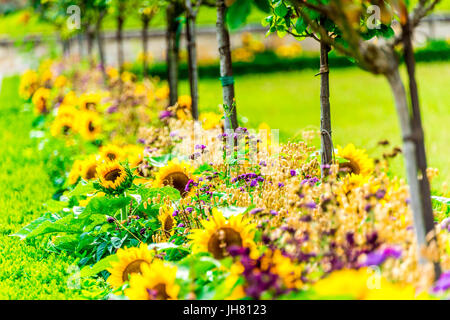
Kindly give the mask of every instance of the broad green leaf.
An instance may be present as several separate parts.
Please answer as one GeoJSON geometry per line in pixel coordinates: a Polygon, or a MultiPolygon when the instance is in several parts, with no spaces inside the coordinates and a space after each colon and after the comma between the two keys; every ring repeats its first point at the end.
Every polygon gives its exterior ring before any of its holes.
{"type": "Polygon", "coordinates": [[[251,11],[251,7],[252,1],[250,0],[236,0],[228,9],[226,18],[228,26],[231,30],[235,30],[244,24],[251,11]]]}
{"type": "Polygon", "coordinates": [[[89,277],[94,276],[99,273],[111,267],[111,263],[114,262],[118,261],[118,259],[117,255],[110,255],[95,263],[91,268],[90,266],[86,266],[81,269],[80,274],[81,277],[89,277]]]}
{"type": "Polygon", "coordinates": [[[123,208],[127,205],[129,205],[133,198],[128,196],[126,197],[121,196],[116,198],[102,197],[96,197],[90,200],[90,201],[84,210],[79,216],[80,219],[83,219],[87,217],[92,214],[101,214],[113,216],[119,209],[123,208]]]}
{"type": "Polygon", "coordinates": [[[68,193],[69,197],[75,196],[79,196],[84,195],[91,194],[95,192],[95,189],[93,185],[93,181],[87,181],[81,180],[72,191],[68,193]]]}

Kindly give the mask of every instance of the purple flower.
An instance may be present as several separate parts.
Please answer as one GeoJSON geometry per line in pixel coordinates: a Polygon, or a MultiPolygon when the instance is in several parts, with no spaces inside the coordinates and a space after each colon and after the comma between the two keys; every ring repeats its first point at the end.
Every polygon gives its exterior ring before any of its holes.
{"type": "Polygon", "coordinates": [[[434,286],[432,291],[436,293],[439,292],[443,292],[448,290],[449,288],[450,290],[450,271],[448,271],[446,272],[441,274],[440,278],[437,280],[434,286]]]}
{"type": "Polygon", "coordinates": [[[377,199],[381,199],[384,198],[384,197],[386,193],[386,191],[381,189],[379,189],[375,194],[375,195],[377,199]]]}
{"type": "Polygon", "coordinates": [[[140,234],[143,235],[145,233],[146,229],[147,228],[143,228],[141,229],[140,230],[140,234]]]}
{"type": "Polygon", "coordinates": [[[297,174],[296,170],[290,170],[290,175],[293,177],[297,175],[297,174]]]}
{"type": "Polygon", "coordinates": [[[306,207],[310,209],[316,209],[317,206],[315,202],[310,202],[304,205],[306,206],[306,207]]]}
{"type": "Polygon", "coordinates": [[[368,266],[379,265],[383,263],[386,259],[391,257],[397,259],[401,257],[402,253],[400,249],[392,247],[386,247],[386,248],[382,250],[378,250],[367,255],[366,259],[362,265],[360,266],[368,266]]]}
{"type": "Polygon", "coordinates": [[[137,143],[141,144],[145,144],[146,140],[142,138],[139,138],[137,141],[137,143]]]}
{"type": "Polygon", "coordinates": [[[369,204],[368,203],[365,207],[365,211],[369,212],[371,210],[372,206],[369,204]]]}
{"type": "Polygon", "coordinates": [[[176,217],[178,215],[179,211],[177,210],[175,210],[172,215],[174,217],[176,217]]]}
{"type": "Polygon", "coordinates": [[[261,212],[265,209],[259,208],[254,208],[256,209],[252,209],[249,213],[250,214],[256,214],[261,212]]]}
{"type": "Polygon", "coordinates": [[[262,166],[266,167],[267,165],[265,161],[263,160],[264,161],[260,161],[259,165],[262,166]]]}
{"type": "Polygon", "coordinates": [[[177,227],[181,228],[185,226],[183,223],[180,223],[180,225],[179,223],[177,227]]]}
{"type": "Polygon", "coordinates": [[[171,111],[167,110],[164,110],[160,112],[159,116],[160,120],[161,120],[171,117],[172,115],[171,111]]]}
{"type": "Polygon", "coordinates": [[[114,223],[115,222],[115,218],[110,216],[107,218],[107,222],[110,223],[114,223]]]}
{"type": "Polygon", "coordinates": [[[258,181],[256,180],[252,180],[250,184],[250,187],[256,187],[258,185],[258,181]]]}
{"type": "Polygon", "coordinates": [[[278,215],[278,212],[274,210],[272,210],[269,212],[273,215],[278,215]]]}
{"type": "Polygon", "coordinates": [[[308,222],[312,221],[312,219],[311,215],[305,215],[301,217],[300,216],[300,221],[304,222],[308,222]]]}
{"type": "Polygon", "coordinates": [[[114,113],[118,111],[118,107],[117,105],[113,105],[109,107],[106,111],[109,115],[110,114],[114,113]]]}
{"type": "Polygon", "coordinates": [[[185,212],[192,213],[193,209],[192,207],[188,207],[184,210],[187,211],[185,212]]]}
{"type": "Polygon", "coordinates": [[[281,188],[285,186],[284,183],[280,182],[278,184],[279,189],[280,188],[281,188]]]}
{"type": "Polygon", "coordinates": [[[450,217],[445,218],[443,221],[442,221],[440,225],[441,227],[441,229],[447,229],[450,233],[450,217]]]}
{"type": "Polygon", "coordinates": [[[206,149],[206,146],[202,144],[201,145],[197,145],[196,144],[195,149],[198,149],[202,150],[206,149]]]}

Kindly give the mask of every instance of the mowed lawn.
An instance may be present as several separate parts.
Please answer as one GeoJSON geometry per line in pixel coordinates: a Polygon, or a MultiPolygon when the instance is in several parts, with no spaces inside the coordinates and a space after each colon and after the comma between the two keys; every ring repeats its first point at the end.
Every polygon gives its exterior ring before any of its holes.
{"type": "MultiPolygon", "coordinates": [[[[332,119],[332,132],[335,146],[353,143],[358,147],[366,149],[371,156],[378,157],[395,146],[401,146],[401,136],[393,99],[388,83],[383,76],[375,76],[357,68],[330,70],[330,87],[332,119]],[[389,147],[381,148],[376,144],[385,138],[391,142],[389,147]]],[[[280,130],[280,139],[284,141],[300,136],[303,129],[320,129],[320,111],[319,98],[320,78],[315,76],[315,69],[296,72],[283,72],[272,74],[255,74],[236,77],[236,96],[238,113],[248,119],[248,123],[241,123],[242,126],[255,127],[261,122],[267,122],[271,128],[280,130]]],[[[433,183],[433,188],[440,189],[441,183],[450,179],[449,158],[450,132],[448,128],[450,121],[450,63],[428,63],[417,65],[417,75],[428,156],[428,166],[439,168],[441,174],[433,183]]],[[[200,80],[200,106],[202,111],[216,110],[222,98],[220,80],[200,80]]],[[[391,167],[396,174],[404,177],[403,160],[400,156],[392,161],[391,167]]],[[[181,83],[181,93],[185,94],[189,92],[187,80],[181,83]]],[[[318,147],[320,142],[316,139],[315,143],[318,147]]]]}
{"type": "Polygon", "coordinates": [[[67,299],[79,297],[79,292],[68,288],[67,281],[69,266],[75,263],[73,258],[48,252],[41,248],[29,245],[10,235],[45,212],[42,204],[50,199],[55,191],[45,170],[43,161],[37,152],[36,146],[29,138],[33,116],[30,112],[22,112],[22,104],[17,94],[19,78],[4,79],[0,97],[0,243],[0,300],[5,299],[67,299]]]}

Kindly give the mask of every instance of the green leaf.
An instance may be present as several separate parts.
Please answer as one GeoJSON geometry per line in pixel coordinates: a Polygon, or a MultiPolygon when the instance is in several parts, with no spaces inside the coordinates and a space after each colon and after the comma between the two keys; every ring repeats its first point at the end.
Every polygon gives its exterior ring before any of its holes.
{"type": "Polygon", "coordinates": [[[114,248],[118,249],[122,246],[123,242],[123,240],[117,237],[112,237],[111,240],[111,242],[114,247],[114,248]]]}
{"type": "Polygon", "coordinates": [[[161,199],[167,196],[171,199],[169,200],[175,201],[181,199],[181,195],[179,191],[178,190],[174,188],[169,186],[164,186],[166,187],[158,188],[142,188],[137,191],[138,194],[142,197],[142,201],[144,202],[148,199],[151,199],[160,195],[161,199]]]}
{"type": "Polygon", "coordinates": [[[22,240],[26,238],[33,232],[46,222],[50,222],[50,223],[62,218],[62,216],[57,214],[51,213],[45,213],[44,215],[38,218],[27,225],[17,232],[11,235],[12,236],[16,236],[20,238],[22,240]]]}
{"type": "Polygon", "coordinates": [[[269,0],[253,0],[253,4],[260,10],[266,13],[270,13],[271,11],[271,7],[269,3],[269,0]]]}
{"type": "Polygon", "coordinates": [[[165,243],[153,243],[148,245],[148,249],[151,250],[156,249],[157,251],[162,250],[162,251],[170,249],[179,249],[183,251],[190,252],[190,251],[188,248],[178,245],[168,242],[163,242],[165,243]]]}
{"type": "Polygon", "coordinates": [[[285,16],[288,12],[288,8],[286,6],[283,1],[279,1],[275,6],[274,9],[274,13],[279,16],[281,17],[285,17],[285,16]]]}
{"type": "Polygon", "coordinates": [[[128,196],[126,197],[121,196],[116,198],[102,197],[96,197],[90,200],[90,201],[86,207],[83,211],[79,216],[80,219],[83,219],[87,217],[92,214],[100,214],[113,216],[119,209],[123,208],[131,202],[133,198],[128,196]]]}
{"type": "Polygon", "coordinates": [[[80,274],[81,277],[89,277],[94,276],[99,273],[111,267],[111,263],[114,262],[118,261],[118,259],[117,255],[110,255],[95,263],[91,268],[90,266],[86,266],[81,269],[80,274]]]}
{"type": "Polygon", "coordinates": [[[299,17],[296,22],[295,24],[295,28],[296,32],[300,35],[304,33],[305,32],[307,28],[307,24],[304,21],[302,17],[299,17]]]}
{"type": "Polygon", "coordinates": [[[251,11],[251,4],[252,4],[251,0],[236,0],[228,9],[226,18],[228,26],[232,30],[237,30],[240,26],[244,24],[251,11]]]}

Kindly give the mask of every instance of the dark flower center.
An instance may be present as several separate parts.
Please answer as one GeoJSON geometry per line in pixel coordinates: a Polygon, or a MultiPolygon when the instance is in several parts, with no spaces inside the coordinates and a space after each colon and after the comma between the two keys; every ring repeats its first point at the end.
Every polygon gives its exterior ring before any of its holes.
{"type": "Polygon", "coordinates": [[[105,176],[104,177],[106,181],[110,181],[114,182],[115,180],[121,176],[121,169],[115,169],[105,174],[105,176]]]}
{"type": "Polygon", "coordinates": [[[122,280],[125,281],[129,281],[131,273],[141,273],[141,269],[140,267],[142,263],[147,263],[147,261],[140,259],[139,259],[130,263],[125,269],[122,275],[122,280]]]}
{"type": "Polygon", "coordinates": [[[226,228],[221,228],[216,231],[211,237],[208,243],[208,251],[213,254],[214,258],[218,259],[222,259],[228,255],[227,249],[231,247],[231,246],[235,246],[242,247],[242,238],[238,232],[231,228],[225,227],[226,228]]]}
{"type": "Polygon", "coordinates": [[[91,168],[90,166],[86,173],[86,179],[92,179],[96,177],[96,165],[92,165],[91,168]]]}
{"type": "Polygon", "coordinates": [[[360,173],[360,169],[359,167],[354,161],[346,159],[348,160],[348,162],[342,163],[339,164],[339,170],[343,172],[358,174],[360,173]]]}
{"type": "Polygon", "coordinates": [[[179,191],[182,196],[183,196],[188,192],[184,191],[186,186],[189,181],[189,177],[185,174],[181,172],[175,172],[170,174],[163,180],[163,184],[166,186],[171,186],[179,191]]]}
{"type": "Polygon", "coordinates": [[[161,283],[154,286],[153,289],[147,289],[148,294],[149,296],[149,300],[166,300],[170,297],[169,296],[166,291],[166,285],[161,283]]]}

